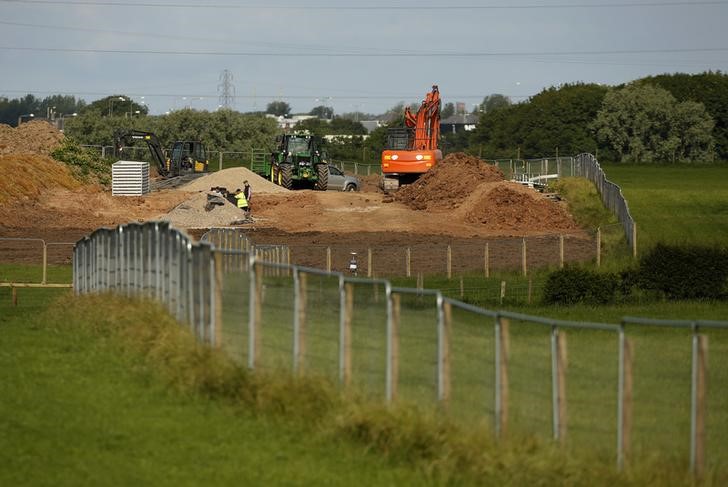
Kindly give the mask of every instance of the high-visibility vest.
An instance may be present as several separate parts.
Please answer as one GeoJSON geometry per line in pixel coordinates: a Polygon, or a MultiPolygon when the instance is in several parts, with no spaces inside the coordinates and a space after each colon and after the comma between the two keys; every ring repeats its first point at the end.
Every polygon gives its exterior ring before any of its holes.
{"type": "Polygon", "coordinates": [[[244,208],[248,206],[248,203],[243,191],[235,195],[235,197],[237,200],[237,207],[240,208],[244,208]]]}

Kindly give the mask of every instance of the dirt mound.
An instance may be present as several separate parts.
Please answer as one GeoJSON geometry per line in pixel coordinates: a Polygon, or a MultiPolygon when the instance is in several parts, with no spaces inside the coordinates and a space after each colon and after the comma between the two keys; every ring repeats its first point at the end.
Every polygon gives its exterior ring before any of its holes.
{"type": "Polygon", "coordinates": [[[58,147],[65,136],[52,125],[44,121],[39,120],[21,124],[18,128],[13,128],[7,125],[0,124],[0,154],[34,153],[47,155],[58,147]]]}
{"type": "Polygon", "coordinates": [[[3,175],[0,179],[0,203],[4,203],[18,200],[37,199],[43,193],[59,188],[75,188],[80,186],[79,182],[74,178],[68,166],[43,155],[24,153],[26,154],[12,154],[0,155],[0,169],[3,175]]]}
{"type": "Polygon", "coordinates": [[[547,199],[543,195],[516,183],[503,182],[484,188],[484,192],[475,197],[475,201],[469,202],[465,215],[465,222],[475,224],[486,225],[494,230],[533,231],[575,231],[579,228],[562,205],[557,202],[547,199]]]}
{"type": "Polygon", "coordinates": [[[199,178],[179,188],[180,189],[187,192],[208,191],[213,187],[224,187],[233,192],[237,189],[242,188],[244,180],[248,180],[253,192],[253,200],[256,194],[267,194],[286,193],[290,191],[279,186],[254,173],[248,169],[240,167],[221,170],[199,178]]]}
{"type": "Polygon", "coordinates": [[[225,200],[222,205],[215,205],[209,212],[205,208],[208,201],[206,191],[192,197],[181,203],[168,213],[160,218],[161,220],[168,221],[175,227],[184,229],[193,228],[203,228],[225,226],[229,225],[236,221],[242,220],[245,216],[242,210],[231,203],[225,200]]]}
{"type": "Polygon", "coordinates": [[[414,184],[403,186],[395,195],[395,199],[416,210],[457,208],[473,191],[476,186],[484,182],[503,181],[503,174],[500,169],[476,157],[470,156],[464,153],[454,153],[447,156],[422,176],[414,184]]]}

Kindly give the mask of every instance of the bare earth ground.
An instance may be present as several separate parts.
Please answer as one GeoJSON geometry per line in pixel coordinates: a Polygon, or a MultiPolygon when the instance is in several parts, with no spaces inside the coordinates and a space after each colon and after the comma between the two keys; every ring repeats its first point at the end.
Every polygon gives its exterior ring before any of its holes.
{"type": "MultiPolygon", "coordinates": [[[[124,223],[164,219],[198,237],[210,226],[224,226],[243,216],[230,202],[206,212],[204,208],[209,188],[220,185],[232,190],[242,187],[242,180],[249,180],[253,189],[252,207],[253,221],[238,226],[246,229],[256,244],[289,244],[294,262],[323,268],[326,247],[333,247],[335,268],[344,268],[351,251],[364,254],[371,247],[377,256],[372,268],[380,275],[392,273],[403,261],[404,248],[413,247],[412,266],[439,272],[447,244],[453,247],[454,271],[482,267],[484,243],[491,245],[493,267],[517,267],[521,259],[520,246],[523,236],[529,239],[529,267],[553,262],[557,257],[558,234],[569,235],[566,260],[590,259],[594,256],[592,239],[574,223],[563,204],[548,200],[534,191],[506,181],[488,165],[484,174],[482,161],[460,154],[445,159],[412,187],[394,196],[383,194],[369,177],[361,193],[321,192],[307,190],[287,191],[242,168],[229,169],[200,178],[186,187],[158,191],[142,197],[115,197],[98,186],[65,187],[57,185],[23,197],[5,187],[5,194],[16,196],[0,200],[0,262],[39,262],[39,243],[1,240],[8,237],[42,238],[47,242],[74,242],[102,226],[113,226],[124,223]]],[[[70,262],[70,245],[49,246],[49,263],[70,262]]],[[[25,184],[26,177],[20,181],[0,182],[17,190],[17,184],[25,184]]],[[[25,154],[22,164],[32,165],[34,160],[25,154]]]]}
{"type": "Polygon", "coordinates": [[[453,272],[483,268],[484,244],[489,244],[492,267],[519,267],[523,238],[529,240],[528,266],[558,262],[558,235],[566,235],[566,260],[580,260],[593,258],[593,241],[574,222],[563,203],[557,203],[515,183],[504,181],[502,173],[494,166],[462,153],[450,154],[413,184],[389,196],[378,189],[378,176],[363,177],[363,189],[361,193],[323,192],[308,190],[285,190],[243,168],[233,168],[203,176],[180,188],[157,191],[142,197],[116,197],[100,186],[77,181],[66,166],[47,156],[63,141],[63,135],[45,122],[32,122],[15,129],[0,125],[0,167],[5,175],[0,181],[0,262],[40,262],[42,243],[18,238],[42,239],[48,243],[60,243],[48,246],[49,263],[70,262],[72,244],[99,227],[163,219],[199,238],[208,228],[235,225],[246,230],[256,244],[289,245],[294,263],[324,268],[326,247],[331,247],[334,269],[345,270],[351,252],[374,253],[372,268],[377,275],[403,274],[404,249],[411,248],[413,272],[443,272],[448,244],[453,250],[453,272]],[[220,186],[234,192],[247,179],[253,187],[252,220],[241,224],[242,212],[228,201],[207,211],[206,206],[211,188],[220,186]]]}

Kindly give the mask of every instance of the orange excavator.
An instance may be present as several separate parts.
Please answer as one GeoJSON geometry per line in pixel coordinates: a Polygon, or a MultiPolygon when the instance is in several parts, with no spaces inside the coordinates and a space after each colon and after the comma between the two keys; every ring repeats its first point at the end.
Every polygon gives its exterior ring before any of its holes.
{"type": "Polygon", "coordinates": [[[436,84],[426,96],[416,114],[412,114],[409,107],[405,108],[405,127],[397,128],[389,128],[387,136],[387,146],[382,155],[382,168],[383,182],[382,186],[385,191],[398,189],[401,184],[408,184],[413,182],[422,174],[426,172],[442,159],[442,153],[439,148],[440,128],[440,93],[436,84]]]}

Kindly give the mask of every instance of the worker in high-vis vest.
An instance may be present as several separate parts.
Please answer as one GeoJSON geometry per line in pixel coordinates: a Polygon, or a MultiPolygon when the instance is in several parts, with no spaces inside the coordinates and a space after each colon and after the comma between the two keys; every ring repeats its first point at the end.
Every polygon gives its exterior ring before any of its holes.
{"type": "Polygon", "coordinates": [[[235,192],[235,197],[237,201],[237,207],[244,211],[247,219],[250,215],[250,211],[248,201],[246,197],[245,192],[239,189],[235,192]]]}

